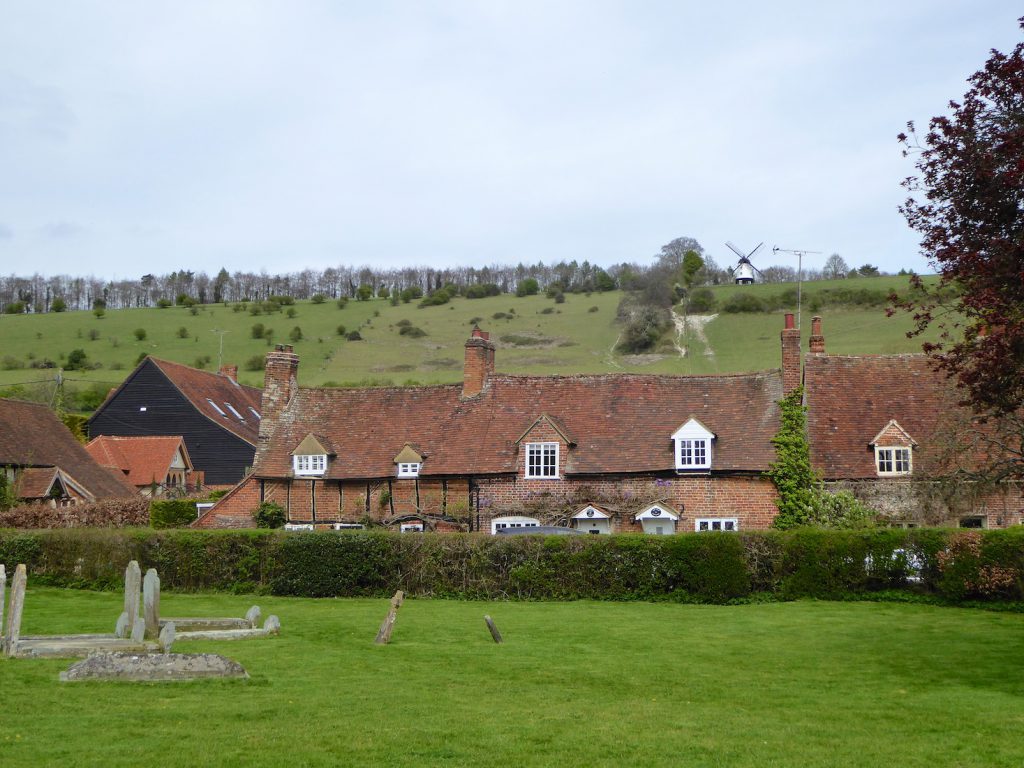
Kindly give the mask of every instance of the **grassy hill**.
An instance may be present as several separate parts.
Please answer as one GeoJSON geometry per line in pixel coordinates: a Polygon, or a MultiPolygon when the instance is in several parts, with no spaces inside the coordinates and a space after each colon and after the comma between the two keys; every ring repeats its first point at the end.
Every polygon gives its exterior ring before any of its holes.
{"type": "MultiPolygon", "coordinates": [[[[690,322],[683,336],[668,332],[651,355],[620,355],[614,349],[622,326],[614,321],[621,293],[566,294],[564,304],[541,296],[519,298],[507,295],[480,299],[457,298],[447,305],[419,308],[415,303],[392,306],[385,300],[351,301],[341,309],[333,300],[320,304],[299,302],[278,312],[253,314],[253,305],[215,305],[107,311],[103,318],[87,312],[0,316],[0,389],[27,382],[52,381],[76,349],[85,352],[87,369],[65,371],[65,378],[79,386],[91,384],[102,391],[121,382],[144,353],[215,371],[222,338],[224,363],[239,364],[242,382],[261,385],[260,359],[274,343],[293,343],[301,358],[300,377],[302,385],[425,384],[461,381],[463,344],[475,322],[489,332],[498,345],[497,370],[510,373],[551,374],[630,372],[690,374],[727,373],[778,367],[782,311],[795,311],[795,284],[745,286],[717,286],[713,291],[719,308],[735,296],[756,296],[777,307],[770,312],[719,313],[699,329],[700,322],[690,322]],[[363,341],[350,341],[338,333],[341,325],[346,334],[357,330],[363,341]],[[403,324],[424,333],[400,333],[403,324]],[[291,341],[294,328],[301,329],[302,339],[291,341]],[[263,337],[253,337],[256,325],[263,325],[263,337]],[[688,349],[683,358],[675,345],[688,349]]],[[[919,351],[920,341],[905,338],[911,322],[905,314],[888,319],[882,306],[828,305],[827,293],[836,289],[882,293],[905,287],[905,277],[892,277],[804,283],[802,325],[808,333],[812,311],[823,316],[827,349],[837,353],[886,353],[919,351]]]]}

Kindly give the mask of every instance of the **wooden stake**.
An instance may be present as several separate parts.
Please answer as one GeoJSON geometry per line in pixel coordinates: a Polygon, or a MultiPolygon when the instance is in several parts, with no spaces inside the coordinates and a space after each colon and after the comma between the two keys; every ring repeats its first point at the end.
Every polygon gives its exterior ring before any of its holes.
{"type": "Polygon", "coordinates": [[[489,615],[485,615],[484,618],[491,635],[496,644],[503,644],[503,639],[499,631],[494,622],[489,615]]]}

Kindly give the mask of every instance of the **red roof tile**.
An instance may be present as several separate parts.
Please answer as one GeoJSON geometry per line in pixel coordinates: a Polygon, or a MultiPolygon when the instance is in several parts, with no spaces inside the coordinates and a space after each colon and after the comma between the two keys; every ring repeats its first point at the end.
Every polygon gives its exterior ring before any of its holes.
{"type": "Polygon", "coordinates": [[[182,436],[101,436],[92,440],[86,447],[89,452],[101,465],[121,471],[132,486],[141,487],[165,481],[173,460],[180,448],[187,467],[191,468],[184,442],[182,436]]]}
{"type": "Polygon", "coordinates": [[[89,493],[98,498],[131,496],[135,489],[120,481],[97,463],[56,416],[44,405],[14,400],[0,399],[0,466],[60,468],[89,493]]]}
{"type": "Polygon", "coordinates": [[[595,375],[536,377],[493,375],[481,395],[463,401],[461,385],[378,389],[300,389],[257,457],[257,476],[285,476],[291,473],[291,451],[311,432],[328,437],[337,455],[328,468],[329,479],[387,477],[395,473],[393,458],[408,441],[428,456],[421,469],[422,476],[499,474],[518,471],[521,460],[516,440],[542,415],[546,415],[577,442],[568,452],[566,474],[590,474],[671,471],[675,468],[671,434],[693,415],[716,434],[712,466],[715,471],[764,471],[775,456],[770,440],[778,428],[778,401],[782,395],[781,373],[773,371],[751,374],[715,376],[595,375]]]}
{"type": "Polygon", "coordinates": [[[808,355],[805,361],[805,388],[808,411],[808,433],[813,464],[828,479],[861,479],[877,477],[872,441],[893,419],[918,444],[913,457],[914,474],[928,474],[934,471],[942,445],[936,434],[954,413],[965,414],[956,404],[957,398],[944,374],[934,371],[925,355],[860,356],[808,355]]]}

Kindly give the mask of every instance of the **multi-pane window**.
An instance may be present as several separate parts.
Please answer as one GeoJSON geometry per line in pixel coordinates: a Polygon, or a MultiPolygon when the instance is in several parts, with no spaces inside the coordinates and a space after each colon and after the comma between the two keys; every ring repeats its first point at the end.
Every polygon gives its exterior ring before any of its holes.
{"type": "Polygon", "coordinates": [[[526,447],[526,466],[525,477],[530,478],[558,478],[558,443],[529,443],[526,447]]]}
{"type": "Polygon", "coordinates": [[[695,531],[734,531],[738,530],[738,520],[735,518],[698,518],[695,522],[695,531]]]}
{"type": "Polygon", "coordinates": [[[678,466],[682,468],[691,467],[704,467],[708,466],[707,450],[707,439],[678,439],[679,453],[679,461],[678,466]]]}
{"type": "Polygon", "coordinates": [[[403,462],[398,464],[398,469],[397,476],[400,478],[411,478],[418,477],[420,470],[420,463],[407,463],[403,462]]]}
{"type": "Polygon", "coordinates": [[[319,455],[295,455],[293,458],[293,467],[295,475],[323,475],[326,470],[327,459],[326,455],[321,454],[319,455]]]}
{"type": "Polygon", "coordinates": [[[876,447],[876,462],[878,475],[891,475],[910,474],[912,470],[910,448],[888,448],[876,447]]]}

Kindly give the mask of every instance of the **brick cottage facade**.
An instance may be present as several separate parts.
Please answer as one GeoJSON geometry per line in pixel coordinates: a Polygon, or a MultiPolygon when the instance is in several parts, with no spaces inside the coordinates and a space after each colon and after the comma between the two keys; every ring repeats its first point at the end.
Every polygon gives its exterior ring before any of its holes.
{"type": "Polygon", "coordinates": [[[987,492],[961,482],[956,493],[933,478],[949,475],[950,424],[963,423],[967,434],[981,432],[924,355],[839,356],[826,354],[821,318],[813,318],[807,357],[801,367],[800,333],[789,314],[781,334],[781,369],[724,376],[585,375],[537,377],[495,374],[495,345],[477,328],[466,343],[463,385],[360,389],[319,389],[298,387],[298,356],[286,345],[268,354],[255,471],[195,523],[200,527],[252,527],[252,513],[264,500],[284,506],[290,527],[327,529],[374,524],[402,530],[485,531],[541,525],[566,526],[594,533],[764,529],[776,516],[775,489],[763,475],[775,457],[771,441],[779,426],[779,399],[804,383],[812,463],[831,489],[846,489],[900,524],[938,523],[1000,528],[1024,521],[1024,507],[1018,487],[1005,484],[987,492]]]}
{"type": "Polygon", "coordinates": [[[711,529],[732,530],[766,528],[776,513],[774,486],[762,475],[775,456],[770,440],[777,430],[785,380],[790,387],[799,385],[799,332],[790,324],[782,335],[784,358],[792,369],[723,376],[675,376],[622,374],[536,377],[495,374],[495,345],[477,328],[466,343],[463,385],[360,389],[316,389],[297,386],[298,356],[286,345],[268,354],[259,447],[253,473],[195,523],[199,527],[249,527],[253,510],[263,501],[284,506],[290,526],[328,528],[373,523],[405,530],[453,530],[494,532],[503,527],[561,525],[597,532],[644,531],[655,533],[711,529]]]}

